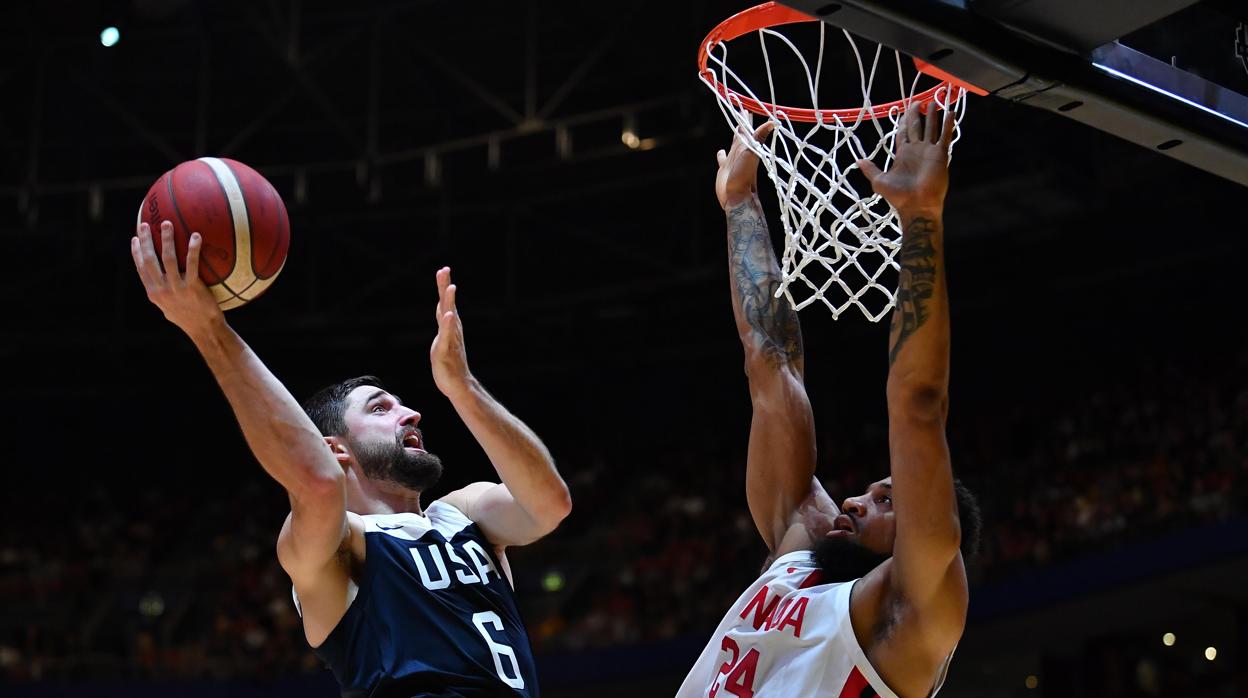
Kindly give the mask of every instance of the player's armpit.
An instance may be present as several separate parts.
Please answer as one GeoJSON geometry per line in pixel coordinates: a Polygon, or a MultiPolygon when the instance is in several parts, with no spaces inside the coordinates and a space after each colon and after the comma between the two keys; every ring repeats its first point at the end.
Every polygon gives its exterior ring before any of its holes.
{"type": "Polygon", "coordinates": [[[344,615],[352,600],[350,589],[352,568],[363,563],[363,522],[358,516],[346,514],[341,531],[338,535],[339,543],[327,557],[312,540],[300,537],[296,523],[295,512],[288,516],[278,537],[277,550],[279,562],[290,577],[297,595],[306,638],[313,649],[322,644],[344,615]],[[353,535],[358,539],[359,545],[354,544],[353,535]]]}
{"type": "Polygon", "coordinates": [[[553,531],[562,517],[548,517],[544,520],[527,512],[515,499],[505,484],[478,481],[447,495],[441,500],[458,508],[470,519],[475,522],[489,541],[497,546],[517,546],[531,543],[553,531]]]}
{"type": "MultiPolygon", "coordinates": [[[[901,653],[891,665],[893,672],[916,672],[915,681],[921,685],[928,680],[949,657],[958,644],[965,629],[969,600],[969,584],[959,555],[946,569],[932,580],[928,597],[920,602],[914,602],[898,597],[897,587],[892,585],[883,602],[896,613],[893,619],[899,630],[893,633],[889,642],[892,651],[901,653]]],[[[894,558],[889,580],[895,582],[896,562],[894,558]]]]}

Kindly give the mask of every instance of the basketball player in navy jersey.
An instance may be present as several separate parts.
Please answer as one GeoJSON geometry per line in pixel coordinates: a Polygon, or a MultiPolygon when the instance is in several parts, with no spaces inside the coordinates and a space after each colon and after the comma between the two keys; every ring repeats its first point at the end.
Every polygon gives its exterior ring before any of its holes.
{"type": "MultiPolygon", "coordinates": [[[[747,457],[747,499],[752,518],[772,553],[765,571],[729,611],[677,694],[679,698],[714,696],[869,698],[930,697],[939,689],[965,623],[969,592],[962,553],[971,554],[978,541],[979,517],[974,497],[953,478],[944,430],[948,406],[949,322],[944,270],[942,217],[953,116],[924,120],[913,107],[905,114],[894,165],[882,174],[869,160],[859,163],[875,189],[899,212],[903,230],[899,287],[890,330],[887,395],[891,476],[873,483],[864,494],[845,499],[839,509],[814,476],[816,457],[813,417],[804,384],[804,354],[798,316],[786,300],[775,296],[781,277],[756,189],[757,157],[737,137],[728,153],[720,151],[716,190],[727,217],[733,309],[745,353],[753,413],[747,457]]],[[[761,140],[772,130],[768,122],[751,135],[761,140]]]]}
{"type": "Polygon", "coordinates": [[[569,492],[540,440],[484,390],[469,371],[449,267],[437,271],[437,334],[430,351],[434,379],[494,465],[503,483],[477,482],[424,506],[421,495],[438,480],[442,463],[425,449],[419,414],[369,376],[346,381],[321,391],[307,403],[308,415],[230,326],[197,272],[201,241],[197,234],[190,241],[185,273],[178,273],[170,224],[161,225],[163,272],[145,224],[131,241],[131,253],[150,300],[195,343],[225,394],[259,463],[289,494],[292,509],[278,536],[277,558],[292,580],[307,640],[340,681],[344,695],[376,698],[426,696],[538,696],[536,673],[526,633],[517,609],[503,548],[530,543],[553,530],[571,509],[569,492]]]}

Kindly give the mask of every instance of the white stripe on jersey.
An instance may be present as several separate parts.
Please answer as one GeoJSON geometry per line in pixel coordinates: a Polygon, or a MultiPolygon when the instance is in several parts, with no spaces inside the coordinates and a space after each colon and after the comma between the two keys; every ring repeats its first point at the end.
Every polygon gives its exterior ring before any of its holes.
{"type": "MultiPolygon", "coordinates": [[[[411,541],[417,540],[430,529],[438,530],[448,542],[454,535],[473,523],[457,507],[438,499],[426,509],[424,515],[410,512],[404,512],[386,515],[377,514],[369,515],[361,515],[365,525],[365,533],[381,533],[393,537],[411,541]]],[[[354,579],[348,579],[348,609],[354,601],[359,589],[354,579]]],[[[296,591],[292,585],[292,594],[297,612],[302,618],[302,608],[296,591]]],[[[486,559],[491,571],[501,575],[486,559]]]]}

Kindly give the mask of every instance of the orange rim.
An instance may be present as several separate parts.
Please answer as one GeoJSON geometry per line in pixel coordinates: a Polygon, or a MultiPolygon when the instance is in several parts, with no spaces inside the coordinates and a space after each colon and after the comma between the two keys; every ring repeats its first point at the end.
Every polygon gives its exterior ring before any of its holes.
{"type": "Polygon", "coordinates": [[[729,101],[738,103],[750,112],[769,118],[779,111],[794,121],[819,122],[854,120],[861,118],[876,119],[886,117],[896,109],[903,109],[907,103],[918,102],[924,110],[927,104],[934,102],[942,90],[964,89],[975,94],[986,95],[986,91],[963,82],[925,62],[913,59],[917,70],[943,82],[908,99],[904,98],[869,108],[824,109],[791,108],[757,100],[732,90],[718,80],[714,71],[707,67],[709,51],[722,42],[730,41],[750,32],[788,24],[819,21],[815,18],[793,9],[769,1],[734,14],[712,29],[699,46],[698,57],[699,76],[729,101]]]}

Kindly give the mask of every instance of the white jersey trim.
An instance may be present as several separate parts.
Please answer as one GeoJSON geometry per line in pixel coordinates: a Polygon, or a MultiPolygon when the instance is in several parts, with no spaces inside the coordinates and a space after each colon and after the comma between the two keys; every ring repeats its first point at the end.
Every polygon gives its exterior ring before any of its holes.
{"type": "Polygon", "coordinates": [[[886,683],[878,673],[859,644],[852,625],[852,609],[851,602],[853,589],[861,578],[851,583],[839,585],[836,591],[836,606],[847,609],[841,619],[841,631],[845,643],[852,652],[854,664],[876,691],[880,698],[899,698],[886,683]]]}
{"type": "Polygon", "coordinates": [[[762,574],[765,574],[779,566],[790,564],[794,562],[798,562],[813,563],[815,559],[813,552],[806,550],[801,550],[788,553],[775,559],[762,574]]]}
{"type": "MultiPolygon", "coordinates": [[[[709,689],[728,680],[722,652],[741,653],[761,651],[764,658],[756,662],[760,683],[754,684],[755,695],[773,698],[834,698],[840,695],[852,677],[871,687],[879,698],[898,698],[869,659],[854,633],[851,606],[852,592],[858,581],[819,584],[809,575],[818,570],[813,553],[808,550],[799,550],[781,556],[774,560],[731,606],[686,677],[677,694],[678,698],[705,698],[709,689]],[[805,614],[807,635],[799,629],[793,637],[785,635],[783,622],[778,635],[772,626],[774,616],[783,614],[789,600],[805,609],[808,600],[811,614],[805,614]],[[759,618],[765,613],[770,614],[760,632],[759,618]],[[736,639],[732,647],[720,644],[728,637],[736,639]],[[746,617],[753,611],[753,621],[746,617]]],[[[952,656],[952,651],[939,668],[928,694],[934,697],[943,685],[952,656]]]]}
{"type": "MultiPolygon", "coordinates": [[[[392,514],[379,514],[359,515],[363,521],[365,534],[378,533],[409,541],[416,541],[431,529],[439,532],[447,541],[473,523],[463,512],[451,504],[438,500],[431,504],[423,514],[411,512],[403,512],[392,514]]],[[[358,595],[359,588],[355,581],[348,578],[348,611],[358,595]]],[[[302,619],[302,611],[297,592],[292,585],[291,593],[297,612],[302,619]]]]}

